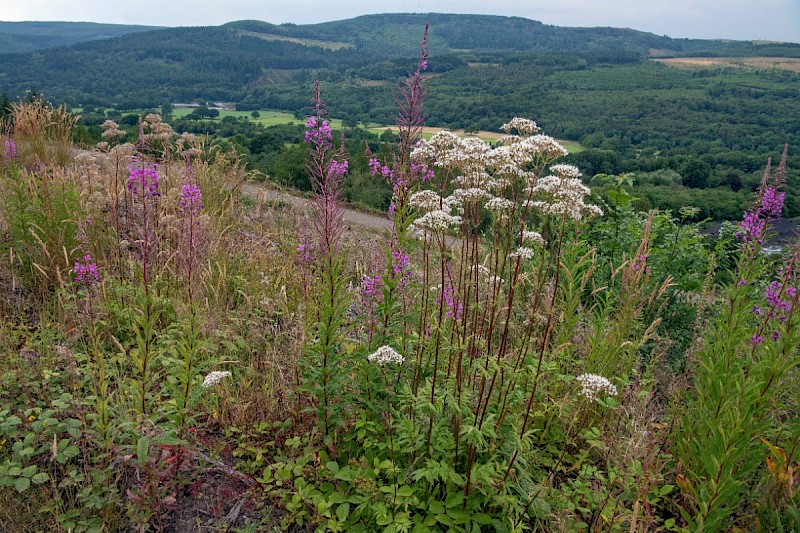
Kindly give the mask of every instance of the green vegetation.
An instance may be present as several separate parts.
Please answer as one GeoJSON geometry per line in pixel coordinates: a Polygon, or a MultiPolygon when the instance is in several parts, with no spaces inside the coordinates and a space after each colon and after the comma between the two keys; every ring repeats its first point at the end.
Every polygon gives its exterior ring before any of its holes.
{"type": "MultiPolygon", "coordinates": [[[[328,122],[318,92],[311,124],[256,125],[251,115],[204,120],[175,119],[185,126],[215,130],[215,147],[190,134],[178,136],[158,114],[147,114],[138,137],[109,121],[101,126],[103,145],[71,155],[72,116],[37,99],[13,106],[0,138],[0,339],[0,521],[7,530],[129,531],[267,530],[463,532],[494,531],[793,531],[800,527],[797,444],[800,440],[800,294],[796,247],[781,257],[762,253],[768,226],[782,213],[787,160],[767,171],[742,225],[728,227],[712,242],[695,224],[699,209],[641,212],[640,189],[677,186],[682,174],[666,168],[632,175],[597,175],[588,190],[577,168],[564,163],[564,148],[526,119],[511,120],[502,146],[442,133],[417,146],[415,134],[422,111],[400,108],[399,134],[381,140],[360,128],[348,128],[344,147],[328,122]],[[305,183],[314,193],[309,210],[267,199],[249,186],[237,147],[274,157],[270,169],[305,183]],[[340,197],[377,181],[384,176],[391,199],[390,233],[343,225],[340,197]]],[[[688,159],[682,170],[697,191],[713,177],[710,165],[688,159]]],[[[420,85],[410,83],[409,101],[422,104],[420,85]]]]}
{"type": "Polygon", "coordinates": [[[85,22],[7,22],[0,21],[0,49],[5,53],[18,53],[27,52],[60,46],[66,46],[81,42],[96,40],[103,40],[133,33],[159,29],[155,26],[121,25],[117,24],[104,24],[85,22]]]}
{"type": "MultiPolygon", "coordinates": [[[[334,129],[368,128],[393,122],[392,90],[409,68],[406,58],[418,48],[413,34],[430,21],[428,124],[455,130],[493,132],[515,115],[534,117],[552,135],[581,145],[567,161],[581,167],[586,175],[634,175],[640,206],[674,210],[688,204],[701,208],[701,216],[722,219],[736,218],[757,188],[764,156],[777,158],[784,143],[800,146],[800,135],[792,122],[800,113],[800,74],[773,69],[711,67],[682,70],[649,61],[651,48],[661,56],[800,57],[800,45],[672,39],[630,30],[558,28],[523,19],[464,15],[378,15],[309,26],[275,25],[246,20],[218,27],[165,29],[101,42],[90,42],[28,54],[7,54],[0,60],[0,86],[13,98],[36,86],[50,99],[85,108],[78,139],[95,142],[104,116],[117,120],[138,110],[161,110],[165,102],[220,101],[236,103],[237,112],[223,112],[213,121],[178,122],[176,128],[196,133],[208,133],[245,154],[253,169],[276,175],[271,162],[280,156],[263,152],[264,142],[251,143],[251,136],[267,134],[242,122],[219,124],[226,119],[243,118],[258,110],[261,126],[282,126],[269,135],[281,138],[286,152],[279,157],[299,160],[298,136],[282,125],[290,117],[300,125],[307,113],[309,89],[318,78],[330,100],[334,129]],[[264,109],[280,110],[288,115],[268,115],[264,109]]],[[[787,214],[800,216],[797,180],[788,180],[787,214]]],[[[796,153],[790,152],[790,169],[800,168],[796,153]]],[[[189,112],[176,110],[176,119],[189,112]]],[[[384,130],[369,130],[380,136],[384,130]]]]}

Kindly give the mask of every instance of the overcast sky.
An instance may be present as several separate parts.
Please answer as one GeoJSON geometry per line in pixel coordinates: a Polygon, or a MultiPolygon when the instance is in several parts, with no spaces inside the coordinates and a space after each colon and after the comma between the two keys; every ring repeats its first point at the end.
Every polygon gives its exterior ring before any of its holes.
{"type": "Polygon", "coordinates": [[[561,26],[604,26],[625,27],[676,37],[780,40],[800,43],[800,0],[468,0],[390,0],[380,1],[358,0],[136,0],[128,2],[110,0],[6,0],[0,14],[0,19],[7,21],[36,20],[81,21],[169,26],[216,25],[235,20],[253,19],[276,23],[291,22],[301,24],[343,19],[370,13],[409,12],[473,13],[519,16],[561,26]]]}

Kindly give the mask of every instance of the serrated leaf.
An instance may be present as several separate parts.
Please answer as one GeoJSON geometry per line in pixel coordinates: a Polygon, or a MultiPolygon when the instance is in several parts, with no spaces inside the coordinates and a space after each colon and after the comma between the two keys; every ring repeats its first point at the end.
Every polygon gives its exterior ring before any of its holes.
{"type": "Polygon", "coordinates": [[[464,496],[463,492],[459,491],[451,493],[446,499],[445,506],[449,509],[454,508],[462,505],[464,500],[464,496]]]}
{"type": "Polygon", "coordinates": [[[412,496],[414,492],[413,488],[407,485],[403,485],[397,490],[397,494],[398,496],[406,498],[412,496]]]}

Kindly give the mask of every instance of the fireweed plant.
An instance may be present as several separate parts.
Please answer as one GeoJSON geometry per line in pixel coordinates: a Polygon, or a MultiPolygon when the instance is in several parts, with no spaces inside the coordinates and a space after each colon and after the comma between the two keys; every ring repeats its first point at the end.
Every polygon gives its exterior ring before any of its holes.
{"type": "Polygon", "coordinates": [[[348,169],[348,161],[344,155],[344,142],[338,152],[333,148],[331,128],[327,118],[326,105],[320,95],[320,89],[318,81],[315,86],[315,95],[311,102],[311,114],[306,123],[305,142],[309,144],[310,151],[308,171],[313,187],[313,226],[315,242],[313,247],[303,242],[298,249],[302,261],[314,251],[313,261],[316,277],[313,283],[315,299],[313,303],[311,338],[304,361],[303,375],[304,385],[309,391],[313,400],[318,426],[326,441],[331,442],[336,440],[335,429],[341,422],[340,394],[347,372],[346,361],[341,354],[341,330],[348,305],[345,293],[345,280],[341,252],[341,241],[343,232],[341,195],[343,179],[348,169]]]}
{"type": "Polygon", "coordinates": [[[384,273],[373,272],[364,275],[362,292],[370,317],[368,326],[369,348],[381,344],[388,334],[394,318],[399,316],[404,340],[408,333],[409,322],[406,318],[410,310],[407,290],[412,273],[408,253],[408,228],[412,220],[413,212],[410,200],[416,190],[433,178],[433,171],[423,162],[413,161],[411,155],[414,148],[421,139],[425,117],[423,106],[427,93],[423,83],[423,75],[427,68],[428,27],[426,26],[421,44],[420,56],[415,70],[409,74],[402,85],[398,86],[395,98],[398,110],[395,120],[399,134],[399,141],[394,148],[390,161],[381,161],[373,157],[368,144],[366,150],[372,175],[384,179],[393,191],[389,211],[389,219],[392,225],[386,248],[386,260],[384,273]]]}
{"type": "Polygon", "coordinates": [[[788,410],[780,398],[796,393],[796,382],[789,379],[800,362],[797,347],[800,342],[798,306],[800,277],[800,251],[795,244],[775,268],[761,251],[769,236],[769,223],[781,216],[785,195],[780,189],[786,175],[787,147],[774,176],[768,164],[752,209],[745,213],[737,236],[741,241],[741,251],[736,270],[736,280],[727,289],[718,305],[719,310],[706,331],[702,348],[693,362],[693,387],[686,396],[684,414],[678,427],[675,441],[679,472],[677,482],[683,493],[682,515],[693,531],[726,531],[734,523],[746,528],[755,523],[767,530],[778,530],[791,508],[792,498],[785,498],[794,482],[784,483],[775,467],[776,450],[783,452],[784,472],[791,472],[783,446],[792,454],[797,444],[797,434],[785,431],[797,413],[796,405],[788,410]],[[779,487],[779,491],[763,495],[757,507],[745,506],[755,489],[772,485],[779,487]]]}
{"type": "Polygon", "coordinates": [[[154,288],[157,269],[157,253],[160,235],[158,221],[160,211],[158,202],[160,197],[159,185],[160,178],[157,164],[147,161],[145,157],[146,142],[141,134],[137,154],[130,165],[127,187],[130,197],[131,214],[128,218],[130,225],[130,231],[135,240],[134,247],[138,260],[138,280],[142,291],[138,303],[138,310],[133,326],[138,346],[129,352],[138,375],[131,380],[137,407],[141,416],[145,418],[148,413],[148,400],[154,360],[157,356],[156,345],[156,324],[158,320],[158,308],[154,288]]]}

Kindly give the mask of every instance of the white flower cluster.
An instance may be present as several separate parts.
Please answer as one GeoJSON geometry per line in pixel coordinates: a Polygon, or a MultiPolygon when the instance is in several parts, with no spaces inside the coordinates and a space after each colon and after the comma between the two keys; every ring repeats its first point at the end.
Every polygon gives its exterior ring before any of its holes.
{"type": "Polygon", "coordinates": [[[528,136],[536,134],[540,129],[535,122],[529,119],[514,117],[510,122],[501,126],[501,130],[507,133],[511,133],[515,129],[519,135],[523,135],[528,136]]]}
{"type": "Polygon", "coordinates": [[[120,129],[117,123],[110,119],[103,122],[101,127],[104,131],[101,135],[102,138],[112,142],[115,142],[120,140],[126,136],[126,133],[120,129]]]}
{"type": "Polygon", "coordinates": [[[531,231],[523,231],[522,238],[522,242],[528,242],[542,246],[546,244],[544,239],[539,232],[531,231]]]}
{"type": "Polygon", "coordinates": [[[453,215],[441,210],[435,210],[429,212],[418,218],[410,225],[415,229],[429,230],[438,233],[442,233],[451,226],[459,226],[462,222],[461,217],[453,215]]]}
{"type": "Polygon", "coordinates": [[[472,267],[473,274],[476,270],[477,271],[479,278],[489,284],[489,285],[502,284],[504,280],[500,277],[492,274],[490,269],[485,266],[481,264],[477,264],[472,267]]]}
{"type": "Polygon", "coordinates": [[[146,115],[142,123],[143,127],[150,132],[144,136],[149,141],[155,141],[168,142],[177,134],[168,123],[162,121],[161,115],[153,113],[146,115]]]}
{"type": "Polygon", "coordinates": [[[508,257],[518,257],[524,260],[530,259],[534,257],[535,252],[532,248],[526,247],[519,247],[515,251],[510,253],[508,257]]]}
{"type": "Polygon", "coordinates": [[[426,211],[440,210],[442,207],[442,199],[440,195],[433,191],[429,190],[422,190],[412,194],[409,200],[409,205],[414,208],[426,211]]]}
{"type": "Polygon", "coordinates": [[[581,394],[589,400],[594,400],[600,396],[603,393],[610,396],[618,396],[617,388],[606,378],[596,374],[585,373],[577,377],[577,381],[581,384],[582,388],[581,394]]]}
{"type": "Polygon", "coordinates": [[[486,189],[478,187],[471,187],[469,188],[464,188],[456,189],[453,193],[451,197],[465,203],[472,203],[491,196],[491,195],[486,189]]]}
{"type": "Polygon", "coordinates": [[[495,197],[486,202],[484,207],[488,210],[493,211],[505,211],[512,210],[514,206],[514,202],[505,198],[495,197]]]}
{"type": "Polygon", "coordinates": [[[405,360],[403,356],[391,347],[384,345],[379,348],[367,357],[368,361],[381,365],[389,363],[398,364],[402,364],[405,360]]]}
{"type": "Polygon", "coordinates": [[[227,371],[213,371],[206,375],[203,381],[203,387],[208,388],[212,387],[218,383],[223,379],[231,377],[231,372],[227,371]]]}
{"type": "MultiPolygon", "coordinates": [[[[591,192],[580,180],[581,174],[577,167],[564,164],[550,164],[558,158],[567,154],[567,150],[553,138],[539,133],[539,128],[533,121],[517,117],[501,127],[506,134],[499,140],[499,146],[493,147],[480,139],[472,137],[463,139],[448,131],[439,132],[426,141],[419,141],[411,155],[412,159],[443,169],[453,176],[452,183],[456,188],[450,197],[442,198],[432,190],[414,193],[410,201],[411,206],[426,212],[411,225],[413,229],[440,232],[461,222],[464,207],[482,202],[495,220],[503,220],[515,214],[521,185],[528,197],[519,207],[536,209],[547,215],[565,216],[577,220],[589,215],[601,215],[602,211],[596,206],[585,204],[584,199],[591,192]],[[549,164],[551,175],[539,179],[540,174],[549,164]],[[456,204],[460,207],[460,212],[453,209],[456,204]]],[[[526,244],[545,245],[544,240],[533,232],[526,232],[520,249],[514,252],[515,256],[529,258],[534,252],[526,244]]]]}
{"type": "Polygon", "coordinates": [[[575,220],[581,220],[584,214],[595,216],[602,215],[602,210],[598,207],[584,202],[585,197],[590,194],[590,189],[583,184],[579,178],[574,176],[580,176],[578,169],[570,165],[555,165],[551,170],[559,172],[560,175],[548,175],[536,181],[534,185],[526,189],[526,193],[547,199],[545,200],[527,201],[526,206],[537,209],[547,215],[566,216],[575,220]]]}
{"type": "Polygon", "coordinates": [[[582,174],[578,168],[572,165],[564,164],[556,164],[550,166],[550,171],[557,176],[563,179],[570,178],[580,178],[582,174]]]}

